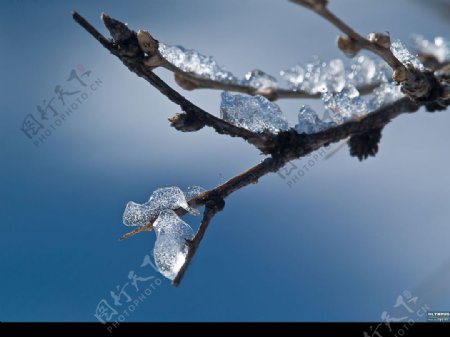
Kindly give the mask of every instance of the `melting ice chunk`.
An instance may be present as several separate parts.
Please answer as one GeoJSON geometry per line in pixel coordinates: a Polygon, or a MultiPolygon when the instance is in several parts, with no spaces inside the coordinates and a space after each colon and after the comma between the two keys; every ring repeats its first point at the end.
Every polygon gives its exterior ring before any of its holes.
{"type": "Polygon", "coordinates": [[[165,188],[160,188],[154,191],[147,202],[143,204],[138,204],[134,202],[129,202],[126,207],[123,216],[123,223],[128,226],[141,226],[148,222],[153,217],[157,216],[162,210],[169,209],[173,209],[181,207],[195,215],[199,214],[197,210],[189,207],[185,196],[181,189],[177,187],[167,187],[165,188]]]}
{"type": "Polygon", "coordinates": [[[410,64],[415,68],[422,71],[424,70],[424,66],[416,56],[411,54],[408,50],[402,43],[400,40],[395,40],[391,45],[391,49],[392,53],[396,56],[399,61],[406,65],[410,64]]]}
{"type": "Polygon", "coordinates": [[[324,102],[325,108],[331,118],[336,124],[340,124],[355,117],[362,116],[368,113],[370,108],[366,100],[359,96],[358,90],[353,85],[349,85],[338,93],[332,93],[326,92],[322,94],[322,101],[324,102]]]}
{"type": "Polygon", "coordinates": [[[144,204],[142,205],[131,201],[127,203],[125,210],[123,214],[123,223],[128,226],[141,226],[148,222],[151,218],[156,216],[158,213],[156,208],[150,208],[144,204]]]}
{"type": "Polygon", "coordinates": [[[196,51],[191,49],[187,49],[181,46],[172,46],[159,42],[159,52],[161,56],[176,67],[185,72],[193,73],[195,75],[202,78],[229,83],[237,83],[238,80],[231,72],[227,71],[217,64],[216,60],[212,57],[203,55],[196,51]]]}
{"type": "Polygon", "coordinates": [[[178,187],[174,186],[175,187],[170,187],[160,188],[154,191],[150,197],[148,202],[144,205],[154,206],[160,209],[172,209],[177,207],[181,207],[188,210],[189,206],[188,205],[184,194],[182,190],[178,187]]]}
{"type": "Polygon", "coordinates": [[[186,244],[186,240],[191,240],[194,234],[192,228],[175,214],[172,210],[163,210],[154,224],[155,232],[157,237],[153,251],[155,263],[160,273],[172,281],[174,279],[186,260],[186,256],[188,252],[188,248],[186,244]]]}
{"type": "Polygon", "coordinates": [[[181,239],[188,239],[192,238],[193,234],[192,228],[179,217],[174,211],[170,209],[166,209],[161,211],[157,219],[154,223],[154,227],[157,238],[160,235],[169,235],[174,236],[181,239]]]}
{"type": "Polygon", "coordinates": [[[304,133],[309,134],[318,132],[322,130],[324,126],[322,122],[314,110],[308,105],[303,105],[300,110],[298,116],[298,124],[294,127],[298,134],[304,133]]]}
{"type": "Polygon", "coordinates": [[[257,69],[253,70],[253,71],[246,73],[244,79],[240,81],[242,85],[249,86],[255,88],[262,89],[275,88],[278,86],[277,81],[273,76],[267,74],[261,70],[257,69]]]}
{"type": "Polygon", "coordinates": [[[438,61],[442,63],[450,60],[450,42],[442,37],[435,37],[433,41],[430,41],[419,35],[415,35],[413,38],[417,51],[422,54],[430,54],[435,57],[438,61]]]}
{"type": "Polygon", "coordinates": [[[221,104],[220,108],[221,118],[237,126],[242,127],[254,132],[259,132],[268,131],[274,133],[288,129],[288,123],[278,105],[261,96],[253,96],[237,94],[233,95],[227,92],[223,92],[221,96],[221,104]]]}

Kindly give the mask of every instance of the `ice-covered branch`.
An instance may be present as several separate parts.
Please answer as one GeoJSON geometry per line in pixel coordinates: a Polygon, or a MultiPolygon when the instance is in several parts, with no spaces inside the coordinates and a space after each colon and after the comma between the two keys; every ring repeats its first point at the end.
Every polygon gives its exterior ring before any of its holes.
{"type": "MultiPolygon", "coordinates": [[[[288,162],[307,155],[327,144],[335,143],[356,135],[362,135],[375,129],[381,129],[394,118],[403,113],[415,112],[420,106],[407,98],[403,98],[397,101],[383,107],[364,118],[343,124],[339,126],[317,133],[309,135],[305,134],[298,134],[292,130],[280,133],[273,145],[278,151],[276,156],[267,158],[257,165],[210,190],[204,192],[192,198],[187,202],[190,207],[196,208],[204,205],[211,200],[224,199],[236,191],[250,184],[257,183],[258,179],[271,172],[276,172],[288,162]]],[[[153,224],[157,216],[153,216],[146,224],[131,231],[123,235],[120,239],[125,239],[141,232],[153,230],[153,224]]],[[[179,207],[173,210],[179,216],[184,216],[187,212],[185,208],[179,207]]]]}
{"type": "Polygon", "coordinates": [[[205,111],[191,102],[172,88],[153,72],[152,67],[148,66],[148,59],[154,65],[159,63],[152,57],[155,55],[148,55],[142,49],[138,41],[138,35],[133,31],[129,30],[127,26],[119,21],[111,18],[107,14],[102,14],[102,19],[114,39],[111,41],[107,39],[102,35],[78,13],[74,12],[72,17],[107,49],[121,60],[128,69],[146,80],[170,100],[179,106],[183,112],[170,119],[172,126],[182,131],[193,131],[198,130],[205,126],[212,127],[216,132],[234,137],[239,137],[244,139],[255,146],[262,151],[266,152],[264,147],[268,140],[269,134],[260,134],[252,132],[244,128],[236,126],[205,111]]]}
{"type": "MultiPolygon", "coordinates": [[[[362,48],[375,52],[393,68],[395,81],[402,83],[402,89],[409,96],[404,96],[393,83],[387,81],[383,68],[361,55],[351,67],[352,71],[347,73],[341,60],[333,60],[328,63],[317,60],[305,67],[297,66],[283,72],[292,87],[292,91],[274,91],[273,81],[270,76],[259,71],[251,72],[244,82],[235,81],[232,74],[225,71],[212,60],[200,54],[161,44],[146,31],[134,32],[121,22],[102,14],[102,20],[112,36],[112,41],[107,39],[77,13],[73,13],[74,19],[107,49],[121,60],[128,69],[144,79],[181,108],[182,112],[170,119],[172,126],[181,131],[196,131],[205,126],[213,127],[217,133],[243,138],[269,156],[253,167],[210,190],[197,191],[193,194],[185,193],[177,187],[168,187],[155,190],[145,204],[130,202],[126,206],[123,221],[126,226],[138,226],[120,239],[127,238],[138,233],[155,229],[157,237],[154,250],[155,261],[162,274],[171,279],[175,286],[180,283],[214,215],[223,209],[228,196],[270,173],[276,172],[291,160],[303,157],[327,145],[347,139],[351,155],[363,159],[376,154],[383,129],[390,121],[401,114],[414,112],[424,105],[428,111],[442,110],[450,104],[449,71],[446,67],[432,73],[423,69],[421,63],[409,54],[400,44],[396,46],[396,53],[392,52],[388,35],[373,34],[366,40],[326,9],[326,0],[297,0],[295,1],[319,13],[347,34],[347,39],[340,38],[340,47],[348,52],[356,52],[362,48]],[[153,69],[162,66],[174,72],[177,83],[188,89],[203,87],[239,91],[256,96],[222,93],[221,118],[215,117],[188,100],[153,73],[153,69]],[[298,125],[290,128],[278,105],[265,98],[274,99],[295,92],[297,96],[305,92],[309,95],[320,95],[324,104],[325,112],[322,119],[307,105],[300,108],[298,125]],[[180,218],[188,212],[195,215],[200,206],[205,206],[202,220],[196,233],[180,218]],[[359,83],[377,85],[371,96],[363,98],[355,86],[359,83]],[[176,60],[180,56],[203,60],[185,63],[176,60]],[[422,79],[430,85],[425,91],[422,79]],[[405,78],[400,78],[401,73],[404,68],[405,78]],[[429,92],[419,96],[420,90],[429,92]]],[[[443,54],[442,50],[427,45],[424,49],[434,52],[438,60],[443,54]]],[[[447,56],[440,61],[448,61],[447,56]]]]}
{"type": "Polygon", "coordinates": [[[425,101],[432,101],[438,99],[442,92],[441,85],[435,77],[432,72],[416,67],[407,60],[401,60],[402,46],[395,46],[391,45],[390,36],[384,33],[370,33],[367,38],[360,35],[339,18],[327,8],[328,0],[289,0],[315,12],[336,27],[346,35],[338,37],[338,46],[342,51],[348,55],[354,56],[360,49],[365,49],[374,53],[380,57],[389,64],[393,71],[393,80],[401,84],[403,92],[413,99],[425,101]],[[395,49],[399,49],[396,54],[395,49]]]}
{"type": "MultiPolygon", "coordinates": [[[[272,101],[279,99],[290,98],[290,99],[309,98],[320,98],[320,93],[304,90],[280,88],[274,85],[270,85],[266,86],[262,85],[254,85],[254,86],[242,84],[245,81],[224,81],[214,80],[207,78],[203,78],[193,74],[193,73],[184,71],[165,60],[162,65],[164,67],[174,73],[174,77],[177,83],[183,88],[187,90],[204,89],[213,89],[234,92],[244,93],[250,95],[258,95],[263,96],[272,101]]],[[[377,82],[367,84],[362,84],[357,88],[361,94],[369,94],[380,84],[377,82]]],[[[247,74],[248,78],[252,76],[256,77],[255,73],[257,70],[247,74]]],[[[259,76],[265,76],[261,72],[259,76]]]]}

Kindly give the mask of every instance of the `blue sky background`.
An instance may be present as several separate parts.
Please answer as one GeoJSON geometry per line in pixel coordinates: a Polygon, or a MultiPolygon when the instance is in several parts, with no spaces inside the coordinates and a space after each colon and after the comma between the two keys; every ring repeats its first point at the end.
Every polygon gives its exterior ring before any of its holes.
{"type": "MultiPolygon", "coordinates": [[[[99,17],[102,10],[128,23],[132,29],[146,29],[167,44],[181,44],[213,56],[238,76],[256,67],[273,74],[318,54],[325,59],[342,56],[334,45],[336,30],[314,14],[286,1],[262,0],[205,1],[159,0],[127,3],[119,1],[2,1],[0,15],[1,62],[0,103],[0,213],[0,321],[93,321],[96,307],[103,298],[113,306],[110,291],[127,282],[130,269],[142,276],[158,276],[150,267],[139,268],[145,255],[151,253],[155,233],[145,233],[121,242],[117,240],[126,230],[120,220],[127,201],[145,202],[156,187],[200,185],[208,189],[262,160],[257,151],[241,140],[220,136],[206,128],[196,133],[179,133],[166,120],[180,109],[124,67],[73,21],[69,12],[76,9],[104,33],[99,17]],[[38,147],[19,130],[28,113],[38,115],[36,106],[53,97],[56,84],[71,90],[80,89],[74,82],[66,82],[71,70],[80,64],[93,72],[85,81],[102,80],[95,91],[38,147]]],[[[384,130],[378,156],[361,163],[343,150],[329,160],[319,162],[292,188],[275,173],[227,198],[225,210],[216,216],[180,288],[173,288],[165,278],[125,321],[359,321],[378,320],[384,310],[398,317],[409,313],[393,307],[398,296],[408,290],[418,297],[417,308],[425,304],[436,310],[450,310],[450,290],[442,285],[448,285],[450,224],[448,154],[450,116],[445,112],[431,114],[421,111],[413,115],[402,115],[384,130]]],[[[330,7],[360,32],[389,31],[392,37],[408,42],[412,33],[450,37],[447,20],[417,1],[334,1],[330,7]]],[[[180,91],[206,110],[218,115],[220,91],[189,91],[180,91]]],[[[292,123],[301,104],[310,104],[320,111],[321,102],[295,100],[278,102],[292,123]]],[[[175,84],[169,72],[156,70],[169,84],[175,84]]],[[[125,290],[135,300],[139,294],[130,286],[125,290]]],[[[188,218],[194,227],[199,218],[188,218]]],[[[304,166],[304,160],[296,160],[295,165],[304,166]]]]}

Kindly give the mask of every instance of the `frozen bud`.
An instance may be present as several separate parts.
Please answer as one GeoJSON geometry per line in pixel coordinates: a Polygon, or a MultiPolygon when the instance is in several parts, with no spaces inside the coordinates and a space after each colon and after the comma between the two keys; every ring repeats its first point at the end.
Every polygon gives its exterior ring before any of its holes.
{"type": "Polygon", "coordinates": [[[339,49],[347,55],[347,56],[352,57],[356,55],[360,49],[360,48],[356,42],[356,41],[345,35],[342,35],[338,37],[337,41],[337,45],[339,49]]]}
{"type": "Polygon", "coordinates": [[[197,131],[204,127],[205,126],[204,122],[200,121],[196,116],[191,113],[180,113],[168,119],[171,123],[171,127],[172,126],[178,130],[184,132],[192,132],[197,131]]]}
{"type": "Polygon", "coordinates": [[[138,30],[137,35],[138,42],[141,49],[150,56],[155,54],[158,48],[157,45],[157,41],[152,37],[148,31],[142,30],[138,30]]]}
{"type": "Polygon", "coordinates": [[[370,33],[368,36],[368,40],[373,43],[384,48],[390,48],[391,44],[390,37],[388,34],[382,33],[370,33]]]}
{"type": "Polygon", "coordinates": [[[392,78],[395,82],[404,82],[406,79],[406,69],[403,67],[399,67],[395,69],[394,69],[393,73],[392,78]]]}
{"type": "Polygon", "coordinates": [[[102,13],[101,18],[104,24],[109,31],[114,41],[118,43],[131,39],[133,37],[133,33],[127,26],[127,25],[119,21],[112,18],[108,15],[106,13],[102,13]]]}

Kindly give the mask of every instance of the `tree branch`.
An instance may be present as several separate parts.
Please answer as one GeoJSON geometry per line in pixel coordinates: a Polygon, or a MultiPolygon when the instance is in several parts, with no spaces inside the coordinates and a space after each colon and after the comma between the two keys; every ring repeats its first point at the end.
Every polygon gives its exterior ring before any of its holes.
{"type": "MultiPolygon", "coordinates": [[[[276,134],[264,133],[256,133],[237,127],[214,116],[203,110],[178,93],[153,73],[152,69],[165,63],[156,52],[157,41],[148,34],[131,31],[122,23],[103,14],[102,18],[113,38],[112,42],[105,38],[81,16],[74,12],[73,18],[107,49],[121,60],[130,70],[146,80],[168,98],[181,107],[184,112],[171,119],[172,125],[181,131],[195,131],[206,125],[212,127],[219,133],[243,138],[270,156],[255,166],[208,191],[203,192],[188,201],[189,206],[195,208],[205,206],[203,217],[198,230],[191,241],[187,241],[188,251],[186,261],[173,281],[174,287],[179,284],[187,269],[214,215],[224,208],[226,197],[246,186],[256,182],[262,177],[272,172],[276,172],[291,160],[303,157],[323,147],[350,137],[351,151],[360,158],[375,154],[382,129],[393,119],[403,113],[416,111],[423,105],[430,109],[429,101],[412,100],[407,96],[364,116],[314,134],[299,134],[293,129],[276,134]],[[365,139],[370,141],[369,147],[363,145],[365,139]]],[[[293,0],[323,15],[364,46],[372,41],[365,40],[325,9],[326,0],[293,0]]],[[[150,231],[156,218],[151,218],[148,223],[125,234],[120,239],[124,239],[144,231],[150,231]]],[[[439,103],[441,108],[446,108],[450,102],[449,91],[444,90],[446,99],[437,98],[431,103],[439,103]]],[[[183,208],[176,208],[175,212],[179,217],[187,213],[183,208]]]]}

